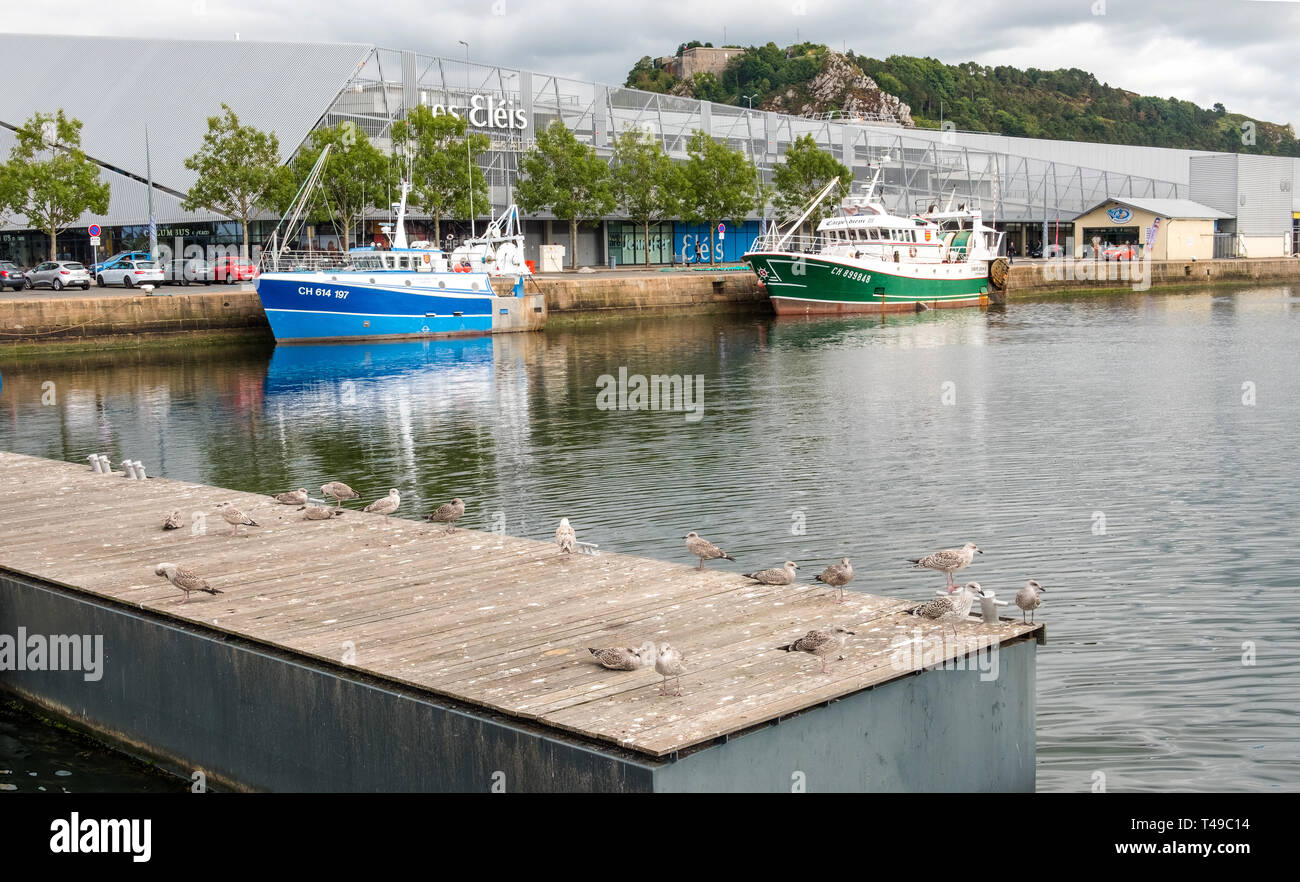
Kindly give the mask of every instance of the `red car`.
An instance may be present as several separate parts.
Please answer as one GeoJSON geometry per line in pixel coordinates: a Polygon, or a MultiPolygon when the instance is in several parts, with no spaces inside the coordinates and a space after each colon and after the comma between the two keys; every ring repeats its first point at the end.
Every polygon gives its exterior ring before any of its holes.
{"type": "Polygon", "coordinates": [[[1104,249],[1103,254],[1105,261],[1116,260],[1135,260],[1137,257],[1137,247],[1131,243],[1104,249]]]}
{"type": "Polygon", "coordinates": [[[232,284],[255,279],[259,274],[256,265],[249,259],[238,257],[218,257],[213,260],[209,271],[214,281],[232,284]]]}

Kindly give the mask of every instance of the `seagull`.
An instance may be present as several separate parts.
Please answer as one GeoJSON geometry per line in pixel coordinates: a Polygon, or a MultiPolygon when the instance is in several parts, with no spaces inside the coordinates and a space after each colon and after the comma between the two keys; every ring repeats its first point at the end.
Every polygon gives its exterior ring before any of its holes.
{"type": "Polygon", "coordinates": [[[966,543],[962,548],[944,550],[916,559],[909,559],[917,568],[927,568],[945,573],[947,577],[947,586],[950,594],[954,591],[956,587],[952,575],[972,563],[974,553],[984,553],[973,543],[966,543]]]}
{"type": "Polygon", "coordinates": [[[304,520],[327,520],[345,513],[347,511],[340,508],[330,508],[326,506],[313,505],[305,508],[304,520]]]}
{"type": "Polygon", "coordinates": [[[216,595],[224,592],[219,589],[212,588],[207,582],[190,569],[171,563],[159,563],[155,569],[156,575],[163,576],[172,584],[184,592],[186,596],[182,602],[188,603],[190,592],[198,591],[216,595]]]}
{"type": "Polygon", "coordinates": [[[257,526],[261,526],[253,519],[244,513],[231,502],[223,502],[218,507],[221,511],[222,517],[227,523],[232,525],[231,535],[236,535],[240,525],[257,526]]]}
{"type": "Polygon", "coordinates": [[[842,651],[847,636],[851,636],[856,633],[838,625],[827,630],[811,630],[806,635],[791,643],[777,648],[789,652],[805,652],[817,656],[821,662],[821,673],[829,673],[826,663],[827,657],[838,654],[842,651]]]}
{"type": "Polygon", "coordinates": [[[839,596],[836,603],[844,603],[845,587],[853,578],[854,572],[848,557],[843,557],[840,563],[831,565],[825,568],[822,573],[814,578],[830,587],[839,589],[839,596]]]}
{"type": "Polygon", "coordinates": [[[427,516],[426,520],[432,522],[449,523],[446,533],[454,532],[454,522],[465,514],[465,505],[461,498],[457,497],[449,503],[441,505],[431,514],[427,516]]]}
{"type": "Polygon", "coordinates": [[[676,681],[676,691],[670,694],[677,696],[683,695],[680,688],[680,676],[684,669],[683,658],[681,654],[667,643],[663,643],[658,646],[655,663],[655,670],[663,676],[661,687],[661,694],[668,695],[667,686],[667,679],[672,676],[676,681]]]}
{"type": "Polygon", "coordinates": [[[567,518],[562,518],[555,534],[555,540],[562,553],[573,554],[577,543],[576,532],[569,522],[567,518]]]}
{"type": "Polygon", "coordinates": [[[762,584],[773,585],[785,585],[792,584],[795,580],[795,571],[798,567],[793,561],[786,561],[781,568],[767,569],[743,575],[747,578],[752,579],[762,584]]]}
{"type": "Polygon", "coordinates": [[[301,488],[296,490],[278,494],[273,497],[279,504],[294,505],[305,505],[308,500],[308,495],[305,488],[301,488]]]}
{"type": "Polygon", "coordinates": [[[732,557],[716,545],[700,537],[697,533],[692,531],[685,536],[686,546],[693,556],[697,556],[701,561],[696,569],[703,569],[704,560],[725,559],[735,561],[732,557]]]}
{"type": "Polygon", "coordinates": [[[360,498],[360,494],[355,491],[345,483],[337,481],[332,481],[321,486],[321,491],[324,496],[336,499],[336,504],[340,505],[343,500],[360,498]]]}
{"type": "Polygon", "coordinates": [[[164,521],[163,530],[171,530],[180,529],[182,522],[181,511],[177,510],[168,514],[164,521]]]}
{"type": "Polygon", "coordinates": [[[1032,612],[1040,606],[1041,602],[1040,593],[1046,590],[1036,580],[1028,580],[1025,587],[1019,590],[1015,598],[1016,605],[1022,609],[1022,622],[1024,618],[1024,613],[1029,611],[1030,615],[1029,623],[1033,623],[1032,612]]]}
{"type": "Polygon", "coordinates": [[[394,488],[389,490],[388,495],[366,506],[363,511],[371,513],[378,513],[387,516],[396,511],[400,504],[400,495],[398,490],[394,488]]]}
{"type": "Polygon", "coordinates": [[[955,623],[965,620],[969,614],[974,598],[978,596],[983,597],[982,589],[978,582],[969,582],[955,594],[938,597],[918,607],[909,610],[909,614],[933,621],[953,623],[955,632],[955,623]]]}
{"type": "Polygon", "coordinates": [[[628,647],[598,649],[589,647],[589,651],[603,667],[613,670],[637,670],[642,666],[640,650],[628,647]]]}

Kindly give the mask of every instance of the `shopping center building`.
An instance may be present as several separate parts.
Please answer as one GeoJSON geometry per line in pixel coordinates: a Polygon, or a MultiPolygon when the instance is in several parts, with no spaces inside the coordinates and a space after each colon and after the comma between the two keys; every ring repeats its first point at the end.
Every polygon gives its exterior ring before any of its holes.
{"type": "MultiPolygon", "coordinates": [[[[1213,241],[1176,248],[1221,256],[1275,256],[1294,252],[1300,231],[1300,198],[1294,188],[1300,160],[905,128],[885,119],[805,118],[645,92],[474,61],[356,43],[320,44],[3,34],[0,45],[10,64],[6,90],[0,90],[0,155],[8,156],[16,128],[35,112],[61,109],[83,123],[82,147],[111,185],[111,205],[105,216],[86,216],[58,237],[59,254],[84,261],[92,258],[86,227],[96,222],[104,229],[99,253],[147,247],[151,203],[159,244],[177,256],[239,245],[240,224],[207,212],[184,211],[180,202],[195,178],[183,163],[200,148],[208,119],[228,103],[245,123],[276,133],[286,163],[318,127],[353,122],[382,149],[389,149],[392,123],[418,104],[466,116],[472,129],[489,137],[490,148],[476,159],[488,177],[491,205],[483,207],[477,224],[510,204],[521,156],[534,142],[536,133],[559,119],[604,156],[620,133],[636,127],[657,137],[671,157],[685,159],[687,139],[698,129],[750,156],[766,180],[792,140],[808,133],[865,182],[881,166],[884,202],[895,212],[912,213],[949,200],[978,203],[1020,253],[1043,242],[1077,254],[1074,219],[1112,200],[1159,200],[1168,207],[1190,201],[1212,216],[1181,226],[1213,241]]],[[[649,236],[616,211],[569,241],[568,224],[543,214],[526,219],[527,257],[536,260],[542,243],[576,247],[580,265],[630,264],[679,262],[710,259],[708,229],[678,221],[656,224],[649,236]]],[[[0,256],[27,266],[47,255],[47,239],[17,215],[0,228],[0,256]]],[[[728,220],[715,259],[737,260],[765,223],[757,214],[728,220]]],[[[391,214],[387,195],[354,235],[361,242],[374,241],[391,214]]],[[[267,242],[279,219],[269,213],[249,229],[252,250],[267,242]]],[[[334,231],[320,225],[310,230],[313,245],[328,247],[334,231]]],[[[467,219],[442,227],[460,235],[468,233],[467,219]]]]}

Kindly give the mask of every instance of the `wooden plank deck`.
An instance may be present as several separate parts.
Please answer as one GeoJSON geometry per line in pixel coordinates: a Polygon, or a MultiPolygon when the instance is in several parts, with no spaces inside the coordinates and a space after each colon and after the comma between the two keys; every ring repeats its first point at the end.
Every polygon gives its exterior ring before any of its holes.
{"type": "MultiPolygon", "coordinates": [[[[842,606],[821,585],[760,586],[729,572],[614,554],[561,556],[553,544],[461,528],[447,536],[440,526],[352,511],[331,521],[307,522],[295,507],[278,505],[268,497],[159,478],[142,482],[95,474],[86,466],[0,452],[0,568],[337,664],[353,653],[352,666],[370,675],[655,756],[665,755],[913,673],[893,662],[895,646],[917,628],[936,641],[952,627],[924,624],[904,613],[911,602],[851,592],[842,606]],[[646,639],[671,643],[687,656],[681,697],[661,696],[656,671],[613,672],[593,664],[587,646],[639,645],[646,639]],[[774,650],[814,628],[841,624],[858,633],[825,676],[812,656],[774,650]],[[190,603],[153,570],[163,560],[191,567],[225,594],[193,595],[190,603]],[[215,505],[228,499],[262,523],[232,538],[215,505]],[[161,519],[176,508],[186,517],[183,529],[164,532],[161,519]],[[191,512],[207,512],[207,532],[194,536],[189,528],[191,512]]],[[[973,619],[956,629],[964,636],[980,635],[998,644],[1022,638],[1041,627],[1008,621],[988,626],[973,619]]],[[[940,582],[919,580],[916,599],[925,599],[940,582]]]]}

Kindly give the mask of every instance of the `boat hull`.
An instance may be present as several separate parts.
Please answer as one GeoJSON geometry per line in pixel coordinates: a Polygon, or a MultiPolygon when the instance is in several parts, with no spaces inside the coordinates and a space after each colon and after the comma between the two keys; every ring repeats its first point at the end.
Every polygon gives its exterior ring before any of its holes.
{"type": "Polygon", "coordinates": [[[405,274],[394,277],[312,273],[265,273],[256,280],[257,293],[277,342],[293,342],[416,338],[486,334],[493,332],[494,294],[487,274],[405,274]]]}
{"type": "Polygon", "coordinates": [[[833,315],[914,311],[923,308],[977,307],[989,303],[988,269],[983,263],[894,263],[886,260],[828,258],[815,255],[779,252],[745,254],[745,258],[766,289],[776,312],[783,315],[833,315]]]}

